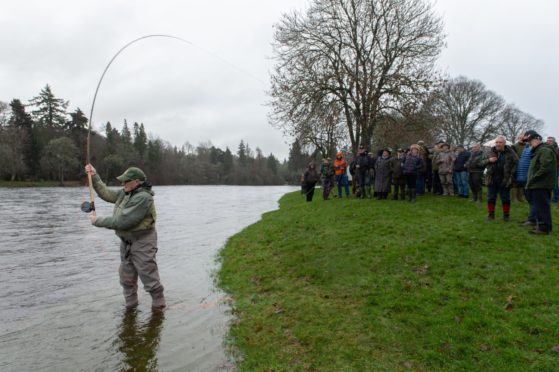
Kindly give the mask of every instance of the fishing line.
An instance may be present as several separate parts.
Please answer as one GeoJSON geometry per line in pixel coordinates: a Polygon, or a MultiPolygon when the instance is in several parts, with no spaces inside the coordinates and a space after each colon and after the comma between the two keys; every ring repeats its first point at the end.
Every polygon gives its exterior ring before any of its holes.
{"type": "MultiPolygon", "coordinates": [[[[118,56],[126,49],[130,46],[144,39],[160,37],[174,39],[180,41],[198,49],[241,73],[246,75],[264,85],[267,85],[264,81],[245,70],[239,67],[218,55],[187,40],[173,35],[163,34],[153,34],[140,37],[129,42],[122,47],[111,59],[105,68],[99,80],[94,94],[89,117],[88,131],[86,149],[86,160],[87,164],[90,164],[90,146],[91,130],[95,105],[98,93],[102,82],[109,68],[118,56]]],[[[94,194],[91,174],[88,173],[88,181],[89,185],[90,201],[82,203],[81,207],[82,211],[95,214],[94,194]]]]}

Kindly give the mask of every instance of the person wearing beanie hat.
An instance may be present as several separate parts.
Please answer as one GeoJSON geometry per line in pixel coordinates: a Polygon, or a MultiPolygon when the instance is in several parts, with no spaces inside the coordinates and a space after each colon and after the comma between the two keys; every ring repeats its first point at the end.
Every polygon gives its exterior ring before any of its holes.
{"type": "Polygon", "coordinates": [[[527,131],[526,137],[532,151],[532,157],[529,168],[526,188],[533,202],[536,215],[537,226],[530,233],[538,235],[548,235],[552,230],[551,205],[551,193],[557,183],[557,162],[556,155],[552,147],[547,144],[542,142],[542,138],[536,131],[527,131]]]}
{"type": "Polygon", "coordinates": [[[98,217],[93,212],[90,216],[91,222],[94,226],[115,230],[116,235],[120,238],[120,255],[121,259],[119,274],[127,309],[133,309],[138,306],[137,283],[139,277],[143,284],[145,289],[152,296],[152,310],[161,311],[166,305],[164,294],[164,288],[160,280],[156,259],[157,245],[157,233],[155,228],[156,218],[156,212],[153,198],[154,194],[144,172],[136,167],[130,167],[121,175],[116,178],[123,184],[123,188],[118,191],[111,190],[104,184],[94,168],[90,163],[85,166],[85,171],[92,176],[93,187],[100,198],[107,202],[115,204],[112,217],[98,217]]]}

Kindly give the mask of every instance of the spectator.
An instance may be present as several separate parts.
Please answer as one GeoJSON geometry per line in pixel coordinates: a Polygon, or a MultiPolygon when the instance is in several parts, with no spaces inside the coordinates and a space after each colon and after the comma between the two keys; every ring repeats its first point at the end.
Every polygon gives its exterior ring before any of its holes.
{"type": "Polygon", "coordinates": [[[307,169],[303,175],[302,180],[303,191],[307,202],[311,202],[313,198],[316,183],[318,182],[319,176],[316,170],[315,164],[314,162],[310,162],[307,169]]]}
{"type": "MultiPolygon", "coordinates": [[[[558,163],[558,172],[559,170],[559,148],[556,141],[554,137],[548,136],[550,137],[547,137],[546,143],[552,147],[556,155],[556,159],[558,163]]],[[[558,183],[554,189],[553,194],[552,202],[556,204],[559,200],[559,181],[558,183]]]]}
{"type": "Polygon", "coordinates": [[[433,187],[433,193],[436,195],[442,195],[443,191],[438,171],[439,167],[437,160],[438,160],[438,156],[441,150],[441,146],[444,142],[439,140],[435,146],[432,151],[431,156],[432,169],[433,187]]]}
{"type": "MultiPolygon", "coordinates": [[[[532,156],[531,149],[527,141],[527,135],[523,134],[516,145],[514,146],[521,147],[521,143],[523,146],[516,170],[515,175],[515,183],[523,190],[524,196],[529,205],[529,213],[527,219],[522,221],[521,224],[525,226],[535,226],[537,222],[535,207],[530,195],[525,188],[528,176],[528,171],[532,156]]],[[[517,149],[518,152],[521,149],[517,149]]]]}
{"type": "Polygon", "coordinates": [[[404,151],[402,148],[398,148],[397,152],[397,156],[391,158],[391,167],[392,179],[394,187],[394,192],[393,199],[398,201],[398,196],[400,193],[400,199],[405,201],[405,186],[406,182],[402,167],[404,159],[404,151]]]}
{"type": "Polygon", "coordinates": [[[376,178],[375,179],[375,191],[377,194],[377,200],[386,199],[390,190],[391,176],[391,154],[390,149],[386,148],[382,150],[382,155],[376,160],[375,169],[376,178]]]}
{"type": "Polygon", "coordinates": [[[367,176],[370,166],[370,159],[368,153],[362,144],[359,148],[357,156],[355,160],[355,165],[359,188],[358,194],[357,196],[361,198],[366,198],[366,193],[365,189],[367,176]]]}
{"type": "Polygon", "coordinates": [[[506,139],[502,136],[498,136],[495,141],[495,146],[492,147],[487,157],[481,163],[487,167],[487,175],[488,195],[487,199],[488,219],[491,221],[495,219],[495,207],[497,196],[500,195],[503,213],[503,221],[508,222],[510,218],[510,189],[513,177],[516,167],[518,159],[515,152],[506,144],[506,139]]]}
{"type": "Polygon", "coordinates": [[[468,183],[468,173],[465,165],[468,160],[470,156],[470,152],[466,151],[463,145],[458,145],[456,148],[456,159],[454,163],[453,170],[453,175],[456,184],[458,188],[458,196],[465,198],[468,198],[469,194],[468,183]]]}
{"type": "Polygon", "coordinates": [[[406,179],[406,183],[408,195],[408,201],[412,202],[416,202],[416,187],[417,177],[421,170],[422,164],[421,158],[419,156],[419,146],[415,144],[410,147],[410,152],[406,155],[403,166],[403,173],[406,179]]]}
{"type": "Polygon", "coordinates": [[[343,156],[343,152],[338,151],[336,155],[336,159],[334,161],[334,168],[337,186],[338,193],[338,197],[341,198],[342,196],[342,187],[344,187],[346,197],[349,197],[349,192],[347,170],[348,165],[343,156]]]}
{"type": "MultiPolygon", "coordinates": [[[[512,201],[515,202],[524,202],[525,196],[525,186],[527,174],[527,170],[529,165],[529,160],[526,164],[525,172],[522,183],[517,181],[520,163],[518,165],[516,173],[513,179],[512,188],[511,187],[512,201]]],[[[527,148],[529,149],[529,146],[525,143],[524,138],[524,133],[517,137],[517,142],[511,147],[516,154],[519,159],[521,159],[523,151],[527,148]]]]}
{"type": "Polygon", "coordinates": [[[455,155],[450,151],[450,147],[446,142],[440,145],[441,149],[437,157],[438,173],[440,178],[441,184],[443,191],[443,195],[448,196],[452,196],[454,193],[452,178],[453,165],[455,160],[455,155]]]}
{"type": "Polygon", "coordinates": [[[539,235],[548,235],[552,230],[552,222],[550,204],[551,193],[557,183],[557,161],[556,154],[552,146],[543,143],[540,135],[536,132],[533,130],[526,132],[528,142],[532,150],[532,157],[528,173],[528,179],[526,185],[527,192],[531,195],[536,211],[537,227],[529,233],[539,235]]]}
{"type": "Polygon", "coordinates": [[[327,159],[323,159],[321,166],[320,173],[322,183],[323,193],[323,199],[328,200],[333,185],[334,169],[330,158],[325,158],[327,159]]]}
{"type": "Polygon", "coordinates": [[[466,163],[466,167],[468,171],[469,175],[469,184],[472,191],[473,197],[472,202],[482,202],[482,195],[483,175],[484,167],[481,163],[483,156],[480,148],[480,144],[474,144],[472,147],[471,155],[466,163]]]}

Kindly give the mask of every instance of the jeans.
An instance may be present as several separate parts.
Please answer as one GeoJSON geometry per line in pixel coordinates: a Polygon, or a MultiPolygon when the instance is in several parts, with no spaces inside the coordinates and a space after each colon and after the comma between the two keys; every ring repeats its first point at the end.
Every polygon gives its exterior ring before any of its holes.
{"type": "Polygon", "coordinates": [[[346,198],[347,197],[349,197],[348,177],[345,173],[344,174],[336,176],[336,180],[338,192],[338,197],[341,198],[342,196],[342,185],[345,189],[346,198]]]}
{"type": "Polygon", "coordinates": [[[468,179],[468,172],[466,171],[462,171],[460,172],[454,172],[453,174],[455,178],[457,186],[458,186],[458,194],[461,196],[468,197],[469,192],[468,179]]]}

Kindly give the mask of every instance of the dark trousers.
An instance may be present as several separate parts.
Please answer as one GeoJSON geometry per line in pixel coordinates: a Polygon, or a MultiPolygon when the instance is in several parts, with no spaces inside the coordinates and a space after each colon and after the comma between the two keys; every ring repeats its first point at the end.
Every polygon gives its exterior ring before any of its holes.
{"type": "Polygon", "coordinates": [[[432,181],[433,183],[433,193],[440,195],[444,192],[443,191],[439,176],[438,171],[433,171],[432,181]]]}
{"type": "Polygon", "coordinates": [[[508,217],[510,213],[510,187],[499,186],[489,185],[488,188],[487,203],[488,211],[489,215],[493,215],[494,217],[495,211],[495,207],[497,195],[500,195],[503,213],[503,216],[508,217]]]}
{"type": "Polygon", "coordinates": [[[528,189],[527,192],[529,194],[534,206],[539,231],[552,232],[551,202],[551,190],[547,189],[528,189]]]}
{"type": "Polygon", "coordinates": [[[326,200],[327,200],[330,194],[331,190],[333,186],[333,181],[331,177],[328,177],[324,178],[322,183],[323,193],[323,199],[326,200]]]}
{"type": "Polygon", "coordinates": [[[312,182],[310,183],[305,183],[305,187],[304,188],[307,202],[311,202],[313,198],[315,189],[316,182],[312,182]]]}
{"type": "Polygon", "coordinates": [[[470,187],[472,191],[474,200],[480,200],[481,202],[482,192],[482,183],[483,173],[481,172],[470,172],[469,175],[469,181],[470,187]]]}
{"type": "Polygon", "coordinates": [[[405,175],[406,185],[408,189],[409,190],[413,189],[416,190],[417,175],[405,175]]]}

